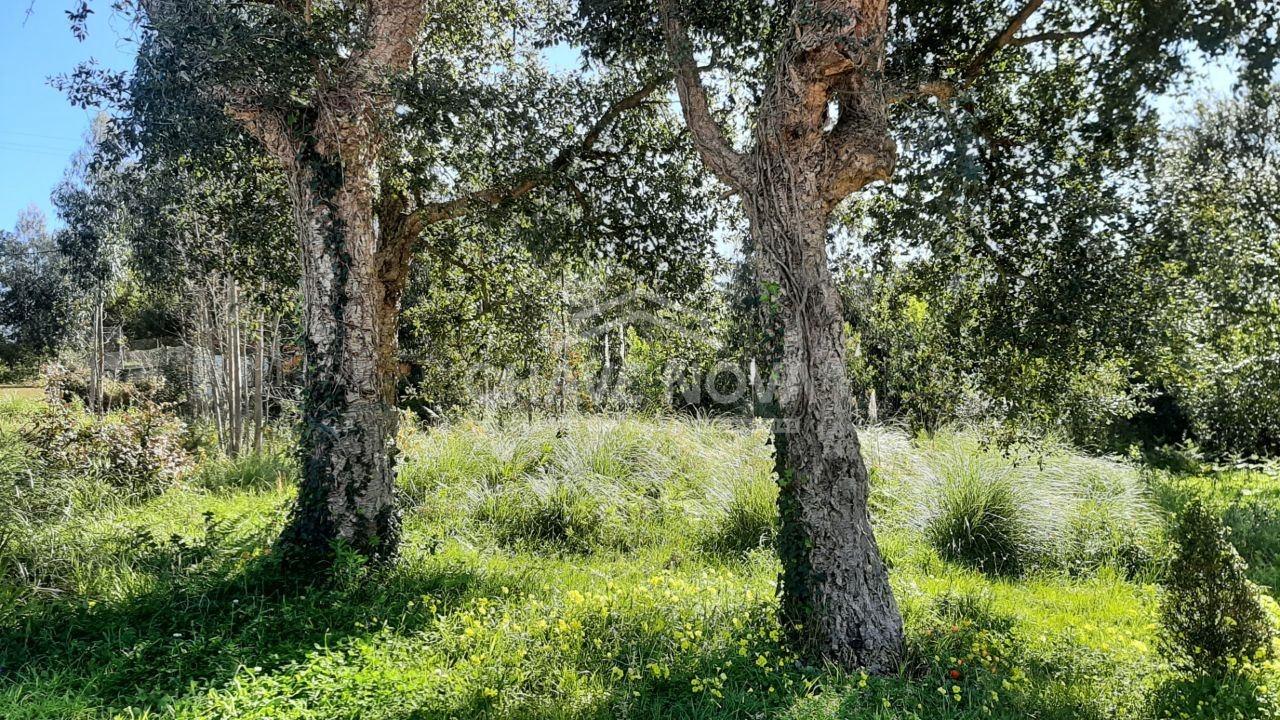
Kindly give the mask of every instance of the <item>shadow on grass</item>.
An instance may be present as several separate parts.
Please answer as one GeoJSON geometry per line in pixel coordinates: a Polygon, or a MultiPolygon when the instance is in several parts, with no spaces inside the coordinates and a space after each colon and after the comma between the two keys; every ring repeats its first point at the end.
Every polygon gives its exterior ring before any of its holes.
{"type": "Polygon", "coordinates": [[[426,595],[441,613],[478,595],[494,595],[501,586],[521,588],[523,578],[479,573],[473,568],[442,560],[399,564],[396,568],[323,586],[282,581],[263,536],[237,540],[207,529],[205,538],[191,543],[174,538],[161,542],[136,532],[122,538],[113,552],[129,554],[132,565],[149,575],[151,589],[111,601],[94,601],[76,597],[29,599],[0,626],[0,692],[6,684],[55,679],[54,684],[89,687],[103,707],[152,706],[189,691],[193,686],[218,687],[231,678],[240,667],[277,667],[301,658],[318,647],[389,628],[408,634],[431,622],[435,614],[422,600],[426,595]]]}
{"type": "MultiPolygon", "coordinates": [[[[770,600],[712,608],[713,624],[730,635],[712,651],[694,645],[676,654],[668,672],[651,672],[645,664],[671,648],[673,628],[653,625],[653,606],[622,606],[610,615],[582,614],[581,651],[563,657],[550,640],[524,644],[530,658],[507,656],[504,668],[471,667],[468,646],[458,644],[443,653],[408,639],[404,676],[387,675],[379,667],[366,674],[316,676],[323,684],[304,688],[316,704],[343,703],[341,716],[415,720],[443,717],[726,718],[891,717],[1104,718],[1110,708],[1100,698],[1107,659],[1075,657],[1074,647],[1029,650],[1013,618],[996,612],[983,594],[946,594],[934,600],[912,626],[907,668],[895,678],[868,678],[791,662],[760,667],[756,657],[787,657],[775,636],[770,600]],[[487,695],[488,679],[520,665],[528,673],[504,695],[487,695]],[[594,639],[615,637],[616,655],[591,650],[594,639]],[[565,684],[587,683],[590,691],[564,693],[565,684]],[[741,628],[724,611],[749,618],[741,628]]],[[[52,696],[70,688],[78,691],[77,703],[85,708],[165,707],[171,700],[227,688],[240,667],[265,668],[243,679],[247,687],[264,677],[279,679],[256,688],[270,701],[304,689],[288,680],[317,647],[336,647],[383,632],[405,637],[425,628],[438,614],[467,614],[472,599],[535,591],[532,573],[479,572],[480,558],[413,557],[383,574],[357,577],[324,588],[282,584],[269,558],[253,554],[266,547],[263,536],[237,540],[207,527],[204,541],[176,542],[133,537],[119,550],[154,577],[154,588],[109,603],[54,599],[21,610],[16,623],[0,627],[0,661],[28,695],[52,696]]]]}
{"type": "MultiPolygon", "coordinates": [[[[784,656],[786,650],[775,642],[754,643],[745,655],[732,651],[688,652],[680,669],[660,678],[645,672],[639,677],[606,682],[588,705],[558,706],[553,688],[520,686],[503,705],[479,692],[436,698],[388,717],[405,720],[445,717],[537,718],[566,716],[588,718],[843,718],[920,717],[1095,719],[1113,718],[1115,709],[1096,685],[1115,681],[1098,675],[1099,666],[1073,662],[1069,652],[1033,657],[1020,646],[1013,618],[992,612],[980,599],[947,596],[934,603],[925,631],[910,640],[908,663],[897,677],[881,678],[843,672],[834,667],[816,668],[789,661],[781,668],[767,670],[751,661],[761,652],[784,656]]],[[[634,633],[620,649],[619,658],[648,657],[656,638],[644,631],[634,633]]],[[[586,659],[574,668],[575,674],[607,677],[613,666],[607,657],[586,659]]],[[[1132,706],[1142,702],[1140,689],[1127,695],[1132,706]]]]}

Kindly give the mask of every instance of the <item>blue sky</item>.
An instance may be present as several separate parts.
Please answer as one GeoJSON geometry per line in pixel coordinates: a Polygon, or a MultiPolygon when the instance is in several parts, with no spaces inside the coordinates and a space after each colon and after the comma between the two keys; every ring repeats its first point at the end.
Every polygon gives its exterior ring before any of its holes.
{"type": "Polygon", "coordinates": [[[52,220],[54,215],[49,200],[50,191],[58,184],[71,156],[81,147],[95,113],[72,107],[62,93],[49,86],[48,78],[71,71],[79,62],[93,58],[106,67],[125,70],[132,66],[134,47],[123,39],[129,30],[126,20],[102,12],[90,17],[90,36],[82,43],[71,34],[64,11],[69,4],[63,0],[0,0],[0,228],[11,228],[20,210],[33,202],[52,220]]]}

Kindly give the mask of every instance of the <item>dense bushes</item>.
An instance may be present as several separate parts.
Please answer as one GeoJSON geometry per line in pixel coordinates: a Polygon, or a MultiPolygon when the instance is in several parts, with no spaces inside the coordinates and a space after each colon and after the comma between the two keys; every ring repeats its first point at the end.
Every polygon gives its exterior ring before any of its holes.
{"type": "MultiPolygon", "coordinates": [[[[191,458],[181,447],[183,424],[152,406],[99,417],[61,407],[32,406],[20,421],[5,417],[0,432],[0,579],[12,577],[23,579],[24,587],[62,589],[90,580],[91,573],[80,567],[49,529],[76,517],[91,517],[106,507],[156,496],[173,485],[179,474],[188,468],[191,458]]],[[[0,613],[4,610],[3,593],[14,591],[0,584],[0,613]]]]}
{"type": "Polygon", "coordinates": [[[69,511],[69,503],[74,487],[74,479],[64,475],[46,475],[38,471],[39,467],[28,448],[6,432],[0,435],[0,557],[4,556],[9,547],[19,538],[29,535],[34,528],[54,517],[69,511]]]}
{"type": "Polygon", "coordinates": [[[152,405],[100,417],[87,416],[61,407],[49,408],[35,415],[21,434],[42,467],[42,477],[60,474],[101,481],[125,496],[149,496],[160,492],[173,482],[191,460],[182,447],[183,424],[152,405]]]}
{"type": "MultiPolygon", "coordinates": [[[[1280,454],[1280,351],[1269,355],[1261,354],[1222,357],[1218,356],[1202,361],[1208,366],[1196,380],[1179,389],[1192,420],[1192,429],[1207,449],[1224,454],[1237,453],[1242,454],[1257,453],[1280,454]]],[[[1237,348],[1231,348],[1231,355],[1243,354],[1237,348]]]]}
{"type": "Polygon", "coordinates": [[[1175,522],[1172,533],[1175,550],[1166,577],[1166,590],[1161,610],[1164,624],[1176,651],[1198,669],[1220,671],[1235,661],[1264,656],[1275,633],[1273,622],[1260,597],[1258,589],[1246,576],[1244,562],[1230,542],[1228,529],[1203,501],[1196,499],[1186,505],[1175,522]]]}
{"type": "MultiPolygon", "coordinates": [[[[170,383],[165,377],[144,377],[131,380],[104,379],[102,389],[102,403],[104,411],[115,411],[133,408],[146,408],[157,405],[173,405],[185,401],[185,395],[179,387],[170,383]]],[[[56,363],[45,368],[46,397],[59,404],[79,403],[88,407],[90,398],[89,382],[86,371],[67,367],[56,363]]]]}

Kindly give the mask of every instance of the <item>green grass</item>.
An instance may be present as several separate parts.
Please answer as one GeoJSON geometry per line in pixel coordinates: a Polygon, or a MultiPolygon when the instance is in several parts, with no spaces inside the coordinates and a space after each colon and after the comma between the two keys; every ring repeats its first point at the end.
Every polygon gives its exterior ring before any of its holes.
{"type": "MultiPolygon", "coordinates": [[[[1156,590],[1109,561],[1078,567],[1039,566],[1016,576],[993,577],[944,559],[915,524],[901,521],[918,496],[898,491],[914,478],[947,472],[946,458],[985,452],[960,435],[913,440],[893,431],[869,431],[864,448],[875,466],[877,518],[894,585],[907,625],[910,655],[900,677],[876,678],[799,664],[784,645],[775,618],[772,489],[763,429],[699,421],[583,418],[504,428],[471,422],[428,432],[407,428],[402,436],[406,542],[401,562],[375,577],[348,563],[333,584],[308,588],[283,587],[271,576],[270,543],[285,517],[292,490],[278,479],[290,469],[286,456],[207,461],[172,490],[135,505],[99,498],[16,539],[0,557],[0,718],[272,718],[758,718],[1093,718],[1221,715],[1221,707],[1245,707],[1245,717],[1274,713],[1280,670],[1264,667],[1224,688],[1189,688],[1160,650],[1156,590]],[[1196,706],[1206,697],[1217,698],[1210,712],[1196,706]]],[[[1046,471],[1016,471],[1038,482],[1096,487],[1100,473],[1092,461],[1058,449],[1043,455],[1046,471]]],[[[1120,499],[1093,489],[1069,497],[1120,499]]],[[[1137,472],[1107,464],[1107,478],[1137,472]]]]}
{"type": "Polygon", "coordinates": [[[0,385],[0,402],[6,403],[21,402],[32,403],[43,402],[44,396],[44,388],[36,385],[0,385]]]}
{"type": "Polygon", "coordinates": [[[1155,485],[1160,504],[1173,513],[1194,496],[1204,497],[1220,512],[1231,531],[1231,540],[1248,564],[1250,579],[1267,588],[1275,595],[1280,589],[1280,477],[1258,471],[1232,470],[1217,472],[1159,473],[1155,485]]]}

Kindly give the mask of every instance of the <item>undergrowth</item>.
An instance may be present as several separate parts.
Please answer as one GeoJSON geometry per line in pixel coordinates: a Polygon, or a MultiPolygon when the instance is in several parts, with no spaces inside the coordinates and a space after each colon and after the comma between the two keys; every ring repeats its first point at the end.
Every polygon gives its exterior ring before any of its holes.
{"type": "MultiPolygon", "coordinates": [[[[894,430],[872,429],[862,434],[874,477],[874,518],[907,628],[909,656],[900,676],[881,678],[803,664],[787,649],[775,618],[774,489],[763,428],[705,421],[596,417],[511,426],[471,421],[429,430],[406,427],[400,439],[406,538],[400,563],[376,576],[353,564],[329,584],[283,586],[273,571],[272,541],[287,516],[293,467],[287,453],[235,461],[207,459],[158,496],[142,499],[86,496],[30,525],[0,550],[0,717],[10,720],[105,718],[623,718],[1082,718],[1243,717],[1274,717],[1280,668],[1263,661],[1212,686],[1180,673],[1160,646],[1158,574],[1158,514],[1138,470],[1118,461],[1090,459],[1053,445],[1016,456],[983,446],[970,431],[914,439],[894,430]],[[1011,486],[1026,535],[1015,537],[1019,566],[1001,570],[955,555],[928,529],[943,501],[935,492],[992,476],[1011,486]]],[[[0,473],[25,473],[18,454],[0,454],[0,473]]],[[[0,449],[22,441],[0,434],[0,449]]]]}

